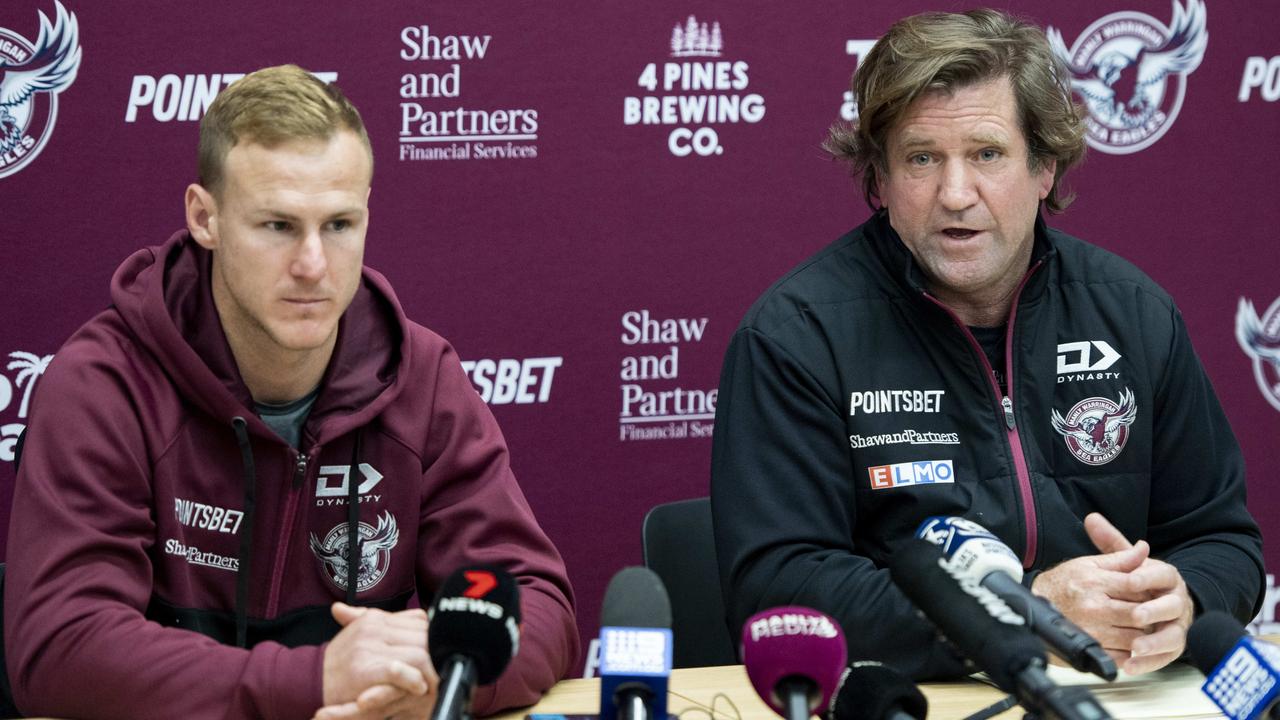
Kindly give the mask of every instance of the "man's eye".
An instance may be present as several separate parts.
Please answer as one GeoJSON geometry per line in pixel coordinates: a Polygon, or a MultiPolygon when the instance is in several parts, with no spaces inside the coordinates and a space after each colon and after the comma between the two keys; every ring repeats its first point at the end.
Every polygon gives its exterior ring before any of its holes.
{"type": "Polygon", "coordinates": [[[348,220],[342,219],[336,220],[330,222],[331,230],[340,232],[349,229],[352,223],[348,220]]]}
{"type": "Polygon", "coordinates": [[[269,221],[264,225],[270,230],[276,232],[286,232],[290,230],[290,226],[288,222],[284,221],[269,221]]]}
{"type": "Polygon", "coordinates": [[[930,156],[923,153],[913,155],[909,159],[909,163],[914,166],[918,166],[922,167],[928,165],[930,161],[930,156]]]}
{"type": "Polygon", "coordinates": [[[980,151],[979,156],[982,161],[992,161],[998,159],[1002,154],[997,150],[988,148],[980,151]]]}

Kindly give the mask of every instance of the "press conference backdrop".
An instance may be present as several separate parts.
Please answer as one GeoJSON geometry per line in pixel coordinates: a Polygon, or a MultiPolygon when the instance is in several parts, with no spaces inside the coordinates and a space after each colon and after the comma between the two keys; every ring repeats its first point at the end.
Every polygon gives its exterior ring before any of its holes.
{"type": "MultiPolygon", "coordinates": [[[[900,16],[928,9],[965,10],[968,2],[760,1],[551,2],[425,1],[180,3],[141,0],[9,0],[0,11],[0,89],[34,55],[41,38],[64,53],[81,52],[76,76],[18,102],[0,97],[0,526],[1,555],[13,486],[12,453],[41,373],[67,335],[108,304],[107,281],[122,257],[183,227],[183,187],[194,179],[198,121],[216,91],[251,69],[290,61],[338,82],[364,114],[376,159],[366,262],[390,277],[409,315],[451,339],[507,435],[515,470],[539,520],[565,555],[578,595],[583,637],[594,636],[605,582],[619,567],[640,561],[640,518],[655,503],[706,494],[716,386],[723,350],[746,308],[776,277],[869,216],[856,184],[818,147],[831,123],[855,115],[847,79],[875,39],[900,16]]],[[[1116,102],[1091,105],[1089,159],[1069,177],[1079,197],[1053,224],[1129,258],[1169,290],[1177,301],[1248,459],[1251,509],[1264,527],[1269,567],[1280,566],[1274,518],[1280,517],[1275,448],[1280,435],[1280,368],[1266,360],[1266,343],[1242,344],[1235,329],[1242,318],[1280,345],[1280,7],[1246,0],[1134,0],[1071,2],[996,2],[1055,30],[1080,81],[1110,88],[1116,102]],[[1177,34],[1201,62],[1151,83],[1138,52],[1163,46],[1177,34]]],[[[1093,345],[1065,358],[1078,372],[1105,371],[1106,350],[1093,345]]],[[[1261,619],[1274,621],[1273,599],[1261,619]]]]}

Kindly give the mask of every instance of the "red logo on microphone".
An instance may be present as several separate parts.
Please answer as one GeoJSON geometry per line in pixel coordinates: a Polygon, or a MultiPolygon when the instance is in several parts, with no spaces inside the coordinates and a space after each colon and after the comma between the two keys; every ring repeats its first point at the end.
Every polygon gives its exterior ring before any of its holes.
{"type": "Polygon", "coordinates": [[[494,574],[488,571],[474,570],[468,570],[463,573],[466,580],[473,584],[462,594],[466,597],[479,599],[487,595],[497,584],[497,580],[494,574]]]}

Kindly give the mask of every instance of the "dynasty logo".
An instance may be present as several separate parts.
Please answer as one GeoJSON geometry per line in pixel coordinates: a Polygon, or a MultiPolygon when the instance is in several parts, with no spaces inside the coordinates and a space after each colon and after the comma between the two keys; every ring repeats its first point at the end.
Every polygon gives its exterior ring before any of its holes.
{"type": "Polygon", "coordinates": [[[45,146],[53,131],[57,115],[58,95],[72,84],[76,77],[81,59],[76,18],[57,2],[55,20],[52,24],[43,12],[38,12],[40,27],[36,42],[32,44],[24,37],[0,26],[0,178],[15,174],[34,160],[45,146]]]}

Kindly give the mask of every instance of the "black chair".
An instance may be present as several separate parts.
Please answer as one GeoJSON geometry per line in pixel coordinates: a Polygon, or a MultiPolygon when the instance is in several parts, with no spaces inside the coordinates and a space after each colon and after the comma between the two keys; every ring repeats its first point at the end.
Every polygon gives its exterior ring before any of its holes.
{"type": "Polygon", "coordinates": [[[3,627],[3,593],[5,564],[0,562],[0,718],[17,718],[22,717],[12,700],[12,693],[7,673],[5,662],[3,627]]]}
{"type": "Polygon", "coordinates": [[[736,642],[728,631],[715,551],[709,498],[704,497],[655,506],[644,518],[642,533],[644,564],[661,578],[669,593],[672,604],[674,641],[673,664],[676,668],[737,664],[736,642]]]}

